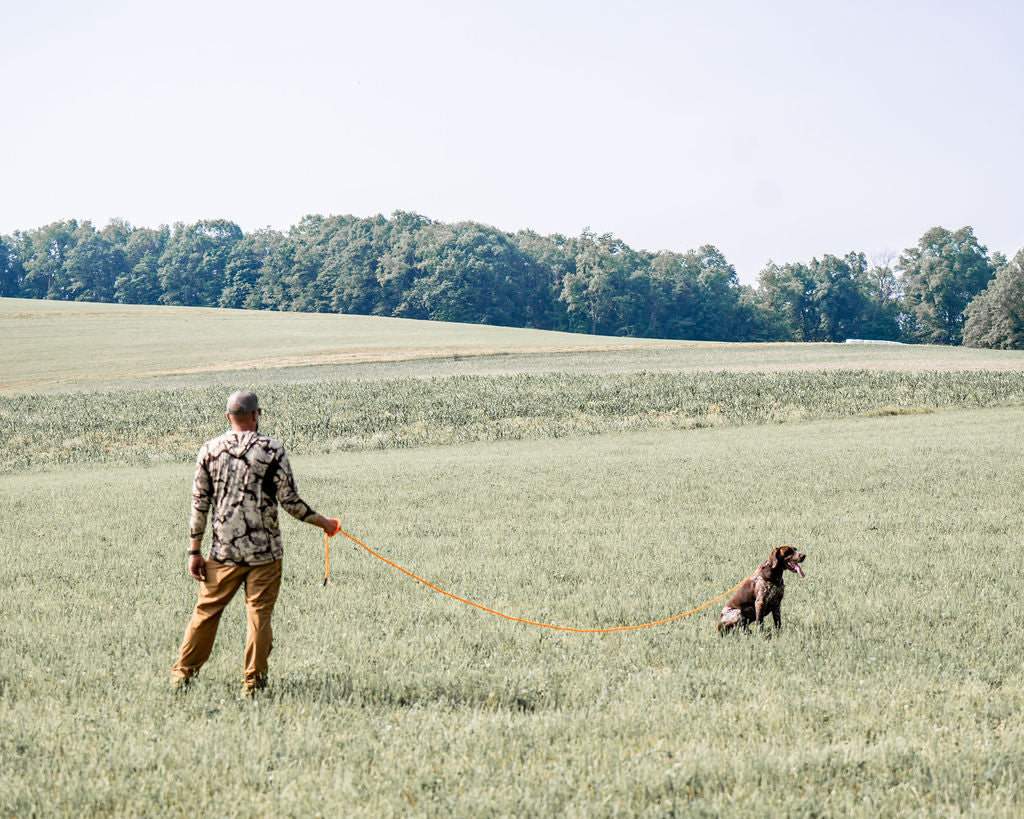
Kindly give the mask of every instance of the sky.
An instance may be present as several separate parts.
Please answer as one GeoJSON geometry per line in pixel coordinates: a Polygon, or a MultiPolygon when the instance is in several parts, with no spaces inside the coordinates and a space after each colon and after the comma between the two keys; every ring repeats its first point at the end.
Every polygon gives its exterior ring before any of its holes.
{"type": "Polygon", "coordinates": [[[90,220],[99,228],[115,217],[143,227],[218,218],[230,219],[247,231],[268,227],[285,231],[309,213],[369,216],[409,210],[442,222],[476,221],[508,231],[531,229],[543,234],[613,233],[635,249],[684,251],[711,243],[724,253],[744,283],[755,284],[763,266],[861,250],[874,261],[914,245],[927,228],[971,226],[987,248],[1011,255],[1024,246],[1024,8],[1019,2],[855,2],[518,0],[514,3],[482,0],[316,0],[147,3],[95,0],[90,3],[0,0],[3,30],[0,66],[0,233],[31,229],[62,219],[90,220]]]}

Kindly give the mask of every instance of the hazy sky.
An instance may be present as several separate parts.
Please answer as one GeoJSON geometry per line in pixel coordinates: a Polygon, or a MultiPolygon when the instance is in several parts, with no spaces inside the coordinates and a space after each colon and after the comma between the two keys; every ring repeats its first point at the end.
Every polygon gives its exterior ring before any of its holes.
{"type": "Polygon", "coordinates": [[[230,218],[244,229],[287,228],[308,213],[370,215],[407,209],[446,222],[473,220],[511,231],[527,227],[542,233],[612,232],[637,249],[683,250],[714,243],[750,284],[767,261],[804,261],[824,253],[900,251],[933,225],[972,226],[984,245],[1011,254],[1024,246],[1024,2],[798,2],[703,0],[609,2],[412,0],[145,3],[102,0],[86,3],[0,0],[3,40],[0,62],[0,233],[37,227],[60,218],[90,219],[99,227],[115,216],[144,227],[203,218],[230,218]]]}

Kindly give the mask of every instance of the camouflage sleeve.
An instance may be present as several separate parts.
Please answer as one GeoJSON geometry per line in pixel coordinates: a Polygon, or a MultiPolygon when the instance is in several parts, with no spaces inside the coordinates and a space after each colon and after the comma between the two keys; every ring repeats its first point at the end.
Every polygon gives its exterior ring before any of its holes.
{"type": "Polygon", "coordinates": [[[318,515],[299,495],[296,488],[292,471],[286,452],[282,449],[278,459],[278,468],[274,474],[274,480],[278,503],[293,517],[302,521],[308,521],[318,515]]]}
{"type": "Polygon", "coordinates": [[[206,463],[207,450],[205,446],[200,450],[197,460],[193,485],[190,524],[190,538],[202,538],[206,528],[208,515],[212,500],[212,482],[206,463]]]}

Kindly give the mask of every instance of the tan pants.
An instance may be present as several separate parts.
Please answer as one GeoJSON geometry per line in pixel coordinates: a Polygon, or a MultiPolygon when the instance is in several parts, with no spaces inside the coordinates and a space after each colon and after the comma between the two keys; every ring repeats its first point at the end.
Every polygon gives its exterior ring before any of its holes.
{"type": "Polygon", "coordinates": [[[187,679],[195,676],[211,654],[221,614],[240,587],[244,585],[248,622],[245,656],[245,684],[249,687],[263,687],[268,669],[268,658],[272,645],[271,615],[280,589],[282,573],[282,560],[256,566],[232,566],[207,559],[205,566],[206,580],[200,582],[198,601],[183,640],[178,661],[173,668],[174,677],[187,679]]]}

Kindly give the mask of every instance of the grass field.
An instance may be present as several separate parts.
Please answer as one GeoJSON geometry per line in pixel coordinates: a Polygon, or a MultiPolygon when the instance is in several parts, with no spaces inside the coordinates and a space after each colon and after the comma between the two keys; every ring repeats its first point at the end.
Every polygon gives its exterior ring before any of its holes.
{"type": "MultiPolygon", "coordinates": [[[[1024,640],[1017,627],[1024,410],[1015,355],[884,347],[870,368],[836,366],[835,348],[717,349],[723,362],[760,356],[771,365],[644,367],[650,349],[557,353],[558,341],[537,336],[535,348],[505,358],[514,370],[463,369],[465,358],[334,365],[318,392],[305,367],[247,372],[268,396],[268,423],[302,442],[293,458],[303,496],[373,548],[445,589],[517,616],[579,627],[629,625],[678,614],[726,590],[759,565],[772,545],[789,542],[807,553],[807,579],[787,582],[783,633],[717,637],[717,605],[664,627],[604,635],[559,633],[508,622],[437,595],[340,538],[332,541],[332,582],[322,587],[323,545],[315,530],[286,520],[286,580],[276,615],[271,688],[255,703],[239,698],[245,614],[235,601],[196,689],[180,700],[169,691],[169,670],[196,595],[183,567],[192,455],[237,372],[156,385],[143,375],[110,382],[100,357],[75,350],[92,367],[85,382],[48,382],[45,391],[13,390],[0,402],[6,470],[0,481],[0,815],[568,815],[1017,816],[1024,810],[1024,686],[1019,673],[1024,640]],[[407,424],[437,427],[445,406],[460,406],[443,435],[386,447],[327,445],[338,430],[304,429],[326,395],[339,422],[428,406],[407,424]],[[101,436],[123,414],[136,415],[148,395],[156,417],[168,403],[187,416],[101,436]],[[538,424],[531,435],[479,433],[525,406],[538,424]],[[693,424],[627,423],[623,420],[670,414],[672,402],[693,424]],[[161,433],[178,441],[165,458],[140,459],[161,433]],[[501,394],[521,403],[506,417],[494,409],[501,394]],[[601,419],[592,429],[568,424],[582,416],[601,419]]],[[[21,382],[44,377],[22,349],[21,382]]],[[[438,326],[422,347],[444,348],[450,328],[438,326]]]]}
{"type": "Polygon", "coordinates": [[[1024,353],[911,345],[763,344],[717,344],[591,336],[520,329],[371,317],[62,302],[0,298],[0,394],[134,387],[185,387],[257,379],[262,382],[330,381],[342,378],[387,378],[539,372],[683,372],[696,370],[771,371],[800,369],[933,370],[1024,370],[1024,353]]]}
{"type": "Polygon", "coordinates": [[[176,381],[201,379],[208,373],[248,373],[285,368],[445,359],[456,357],[632,348],[658,349],[679,343],[579,335],[467,324],[446,324],[440,333],[438,323],[390,318],[106,304],[49,302],[44,300],[0,299],[0,337],[6,341],[0,351],[0,392],[16,392],[119,385],[144,378],[176,381]]]}

